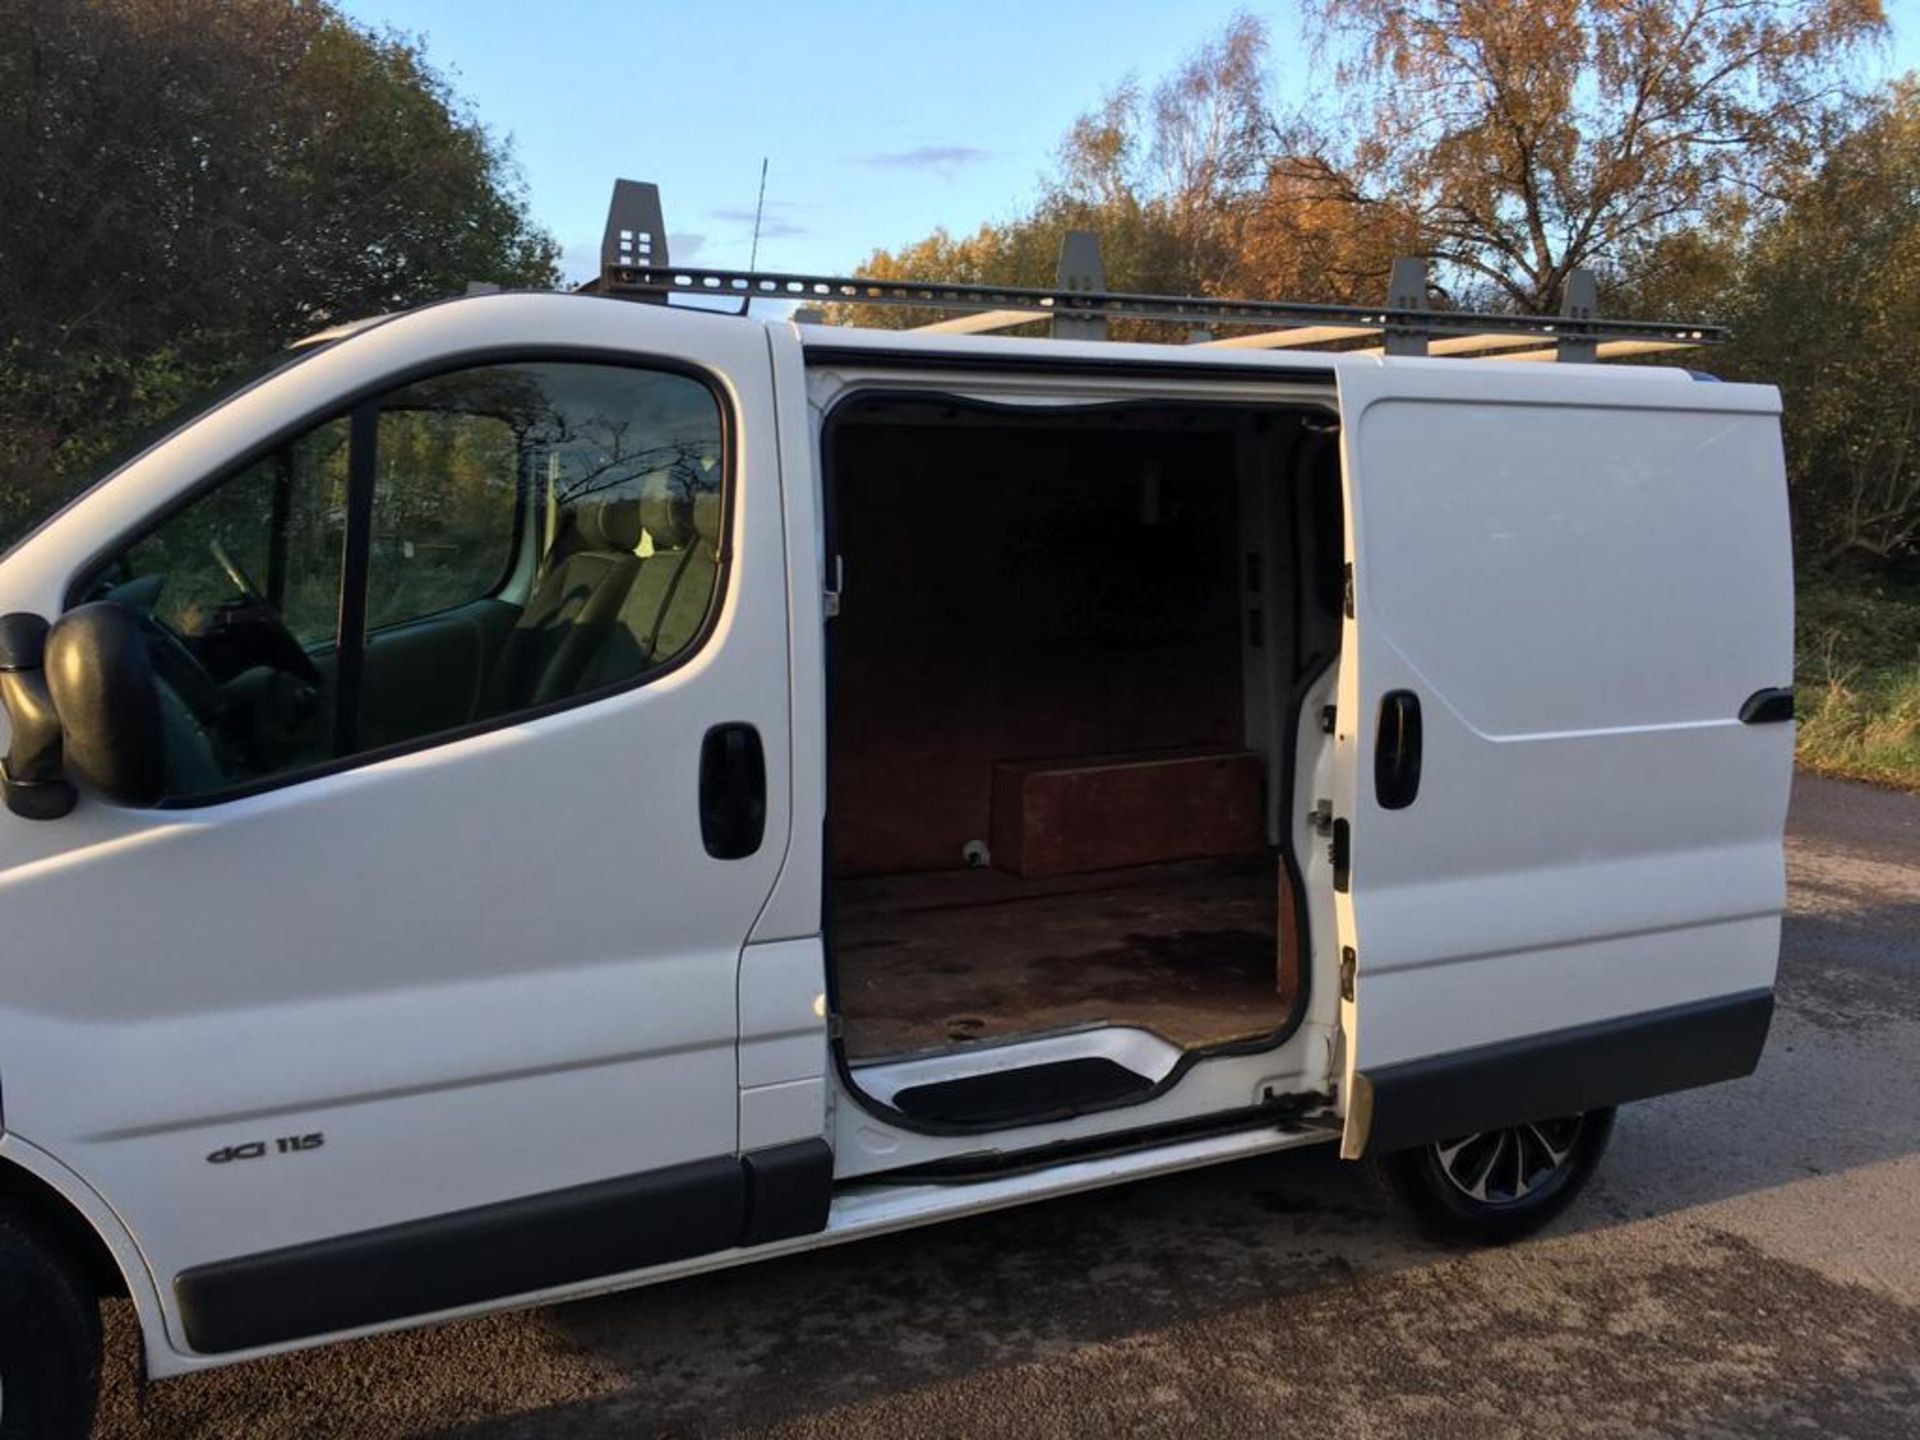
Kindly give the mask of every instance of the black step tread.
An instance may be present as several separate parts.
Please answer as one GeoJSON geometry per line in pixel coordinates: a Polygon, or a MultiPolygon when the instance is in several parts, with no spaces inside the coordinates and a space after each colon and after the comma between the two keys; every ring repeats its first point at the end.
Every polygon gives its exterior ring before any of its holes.
{"type": "Polygon", "coordinates": [[[1156,1087],[1153,1081],[1107,1058],[1092,1057],[1057,1061],[908,1087],[894,1094],[892,1105],[910,1119],[931,1124],[977,1126],[1060,1118],[1145,1098],[1156,1087]]]}

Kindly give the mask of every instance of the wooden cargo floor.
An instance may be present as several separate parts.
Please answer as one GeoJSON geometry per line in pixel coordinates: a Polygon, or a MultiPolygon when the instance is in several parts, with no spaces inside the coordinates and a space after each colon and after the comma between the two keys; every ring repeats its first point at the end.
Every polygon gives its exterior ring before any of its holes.
{"type": "Polygon", "coordinates": [[[1049,880],[1027,880],[990,869],[842,879],[834,882],[837,993],[848,1057],[857,1061],[1101,1023],[1140,1026],[1186,1048],[1267,1034],[1285,1024],[1291,1004],[1277,984],[1278,861],[1270,855],[1189,861],[1049,880]]]}

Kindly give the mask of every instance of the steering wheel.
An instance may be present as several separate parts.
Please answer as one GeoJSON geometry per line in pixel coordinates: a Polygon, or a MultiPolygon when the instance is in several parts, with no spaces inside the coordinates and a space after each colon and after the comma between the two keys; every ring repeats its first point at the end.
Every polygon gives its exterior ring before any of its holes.
{"type": "Polygon", "coordinates": [[[138,612],[141,630],[147,641],[153,673],[170,687],[201,727],[209,732],[216,728],[226,712],[225,691],[183,641],[149,611],[138,612]]]}
{"type": "Polygon", "coordinates": [[[266,596],[261,592],[224,544],[217,536],[208,540],[208,548],[212,557],[235,587],[242,599],[250,604],[269,605],[266,596]]]}
{"type": "Polygon", "coordinates": [[[321,673],[268,597],[262,592],[220,539],[215,537],[208,540],[208,552],[238,592],[239,604],[228,612],[232,618],[257,631],[261,659],[272,668],[285,672],[310,685],[318,686],[324,683],[321,673]]]}

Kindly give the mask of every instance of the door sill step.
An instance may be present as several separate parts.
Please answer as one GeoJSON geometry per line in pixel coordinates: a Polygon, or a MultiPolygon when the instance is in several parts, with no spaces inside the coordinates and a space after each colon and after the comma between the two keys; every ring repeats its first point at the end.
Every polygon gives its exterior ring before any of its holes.
{"type": "Polygon", "coordinates": [[[993,1071],[907,1087],[893,1094],[891,1104],[911,1121],[934,1125],[987,1126],[1051,1121],[1132,1103],[1149,1097],[1157,1082],[1105,1057],[1082,1057],[999,1071],[993,1071]]]}

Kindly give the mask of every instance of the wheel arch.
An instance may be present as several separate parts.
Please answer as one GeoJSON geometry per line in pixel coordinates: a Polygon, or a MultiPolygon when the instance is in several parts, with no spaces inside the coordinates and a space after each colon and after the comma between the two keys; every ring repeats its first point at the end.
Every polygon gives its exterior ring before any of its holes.
{"type": "Polygon", "coordinates": [[[111,1250],[92,1224],[49,1183],[11,1159],[0,1159],[0,1206],[26,1221],[38,1232],[56,1243],[96,1298],[127,1295],[127,1282],[111,1250]]]}
{"type": "Polygon", "coordinates": [[[90,1285],[100,1297],[125,1296],[132,1301],[141,1326],[150,1372],[157,1352],[168,1350],[160,1297],[142,1253],[114,1211],[82,1179],[51,1156],[15,1134],[0,1134],[0,1204],[9,1205],[66,1249],[90,1285]]]}

